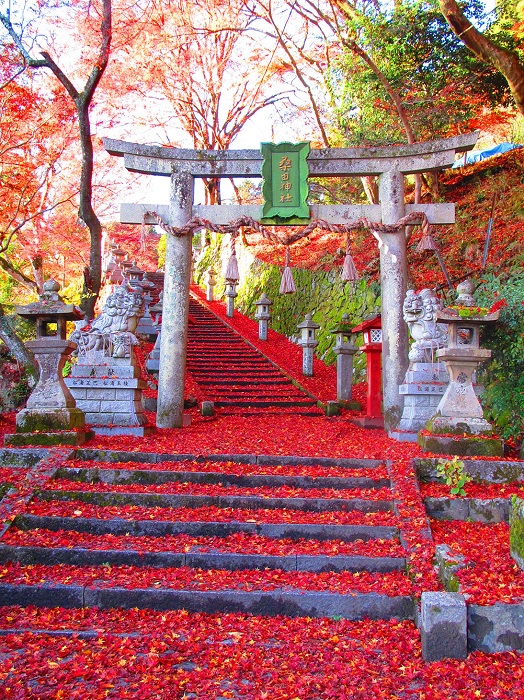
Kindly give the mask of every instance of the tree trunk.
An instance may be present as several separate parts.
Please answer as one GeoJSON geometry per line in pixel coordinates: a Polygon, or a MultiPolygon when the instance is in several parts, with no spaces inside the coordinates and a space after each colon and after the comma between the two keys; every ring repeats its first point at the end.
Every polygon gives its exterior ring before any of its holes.
{"type": "Polygon", "coordinates": [[[2,340],[18,363],[24,368],[27,374],[33,381],[32,385],[35,385],[39,375],[39,370],[33,354],[29,349],[27,349],[13,328],[9,316],[5,315],[2,305],[0,305],[0,340],[2,340]]]}
{"type": "Polygon", "coordinates": [[[78,115],[82,156],[82,166],[80,184],[79,218],[86,224],[90,233],[90,254],[89,275],[84,275],[85,285],[85,291],[80,305],[88,320],[94,318],[94,309],[100,290],[102,278],[102,226],[92,206],[92,182],[94,162],[93,149],[89,116],[89,101],[82,99],[82,94],[75,100],[78,115]]]}
{"type": "Polygon", "coordinates": [[[501,47],[486,37],[471,24],[455,0],[439,0],[440,9],[446,20],[457,37],[480,59],[496,68],[505,78],[509,86],[519,112],[524,115],[524,66],[519,62],[519,58],[517,53],[501,47]]]}

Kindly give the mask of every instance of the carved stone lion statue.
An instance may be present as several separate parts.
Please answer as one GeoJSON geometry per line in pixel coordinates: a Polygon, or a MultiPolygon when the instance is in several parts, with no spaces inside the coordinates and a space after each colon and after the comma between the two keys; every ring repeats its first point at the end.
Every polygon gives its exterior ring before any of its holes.
{"type": "Polygon", "coordinates": [[[139,343],[134,333],[140,319],[143,314],[144,306],[142,295],[135,291],[127,291],[123,286],[119,286],[108,296],[101,313],[87,328],[78,328],[71,334],[70,339],[78,344],[76,353],[79,357],[92,352],[100,352],[103,357],[126,358],[131,357],[131,347],[139,343]]]}
{"type": "Polygon", "coordinates": [[[403,306],[403,316],[409,328],[410,333],[414,341],[409,352],[409,359],[414,362],[433,362],[433,351],[447,344],[447,325],[436,322],[437,309],[441,308],[441,304],[433,291],[429,289],[424,289],[418,293],[413,290],[408,290],[403,306]]]}

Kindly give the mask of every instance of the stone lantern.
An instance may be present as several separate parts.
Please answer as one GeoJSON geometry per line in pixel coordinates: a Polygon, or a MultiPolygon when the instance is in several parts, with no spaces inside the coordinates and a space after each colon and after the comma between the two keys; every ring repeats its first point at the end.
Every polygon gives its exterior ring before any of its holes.
{"type": "Polygon", "coordinates": [[[149,310],[152,318],[153,323],[157,333],[155,344],[146,362],[146,367],[149,372],[154,373],[159,373],[161,333],[161,329],[163,308],[163,292],[161,292],[159,300],[155,305],[151,306],[149,310]]]}
{"type": "Polygon", "coordinates": [[[141,282],[145,274],[145,271],[139,268],[134,261],[126,270],[126,275],[128,282],[129,286],[134,289],[141,286],[141,282]]]}
{"type": "Polygon", "coordinates": [[[491,350],[480,348],[479,335],[480,329],[483,325],[495,323],[499,316],[499,311],[482,315],[475,313],[475,307],[471,304],[472,297],[465,282],[457,288],[459,295],[456,306],[437,311],[437,320],[448,324],[448,346],[437,350],[436,355],[445,362],[450,378],[449,384],[437,407],[436,415],[427,422],[427,429],[430,434],[426,435],[424,431],[419,435],[419,444],[428,451],[462,455],[480,455],[503,456],[503,444],[501,440],[492,438],[492,425],[484,419],[483,410],[473,387],[472,376],[480,364],[491,358],[491,350]]]}
{"type": "Polygon", "coordinates": [[[257,320],[259,325],[259,339],[262,340],[267,341],[268,329],[268,323],[270,319],[270,306],[274,303],[263,293],[260,298],[255,304],[258,307],[255,315],[255,320],[257,320]]]}
{"type": "Polygon", "coordinates": [[[236,287],[235,281],[230,280],[226,280],[226,288],[225,292],[226,300],[226,316],[232,318],[234,314],[234,301],[237,296],[236,287]]]}
{"type": "Polygon", "coordinates": [[[304,321],[297,326],[301,333],[301,336],[297,343],[303,347],[303,372],[304,376],[313,376],[314,372],[313,370],[314,350],[318,345],[318,341],[316,339],[316,332],[320,327],[320,325],[314,322],[311,314],[306,314],[304,321]]]}
{"type": "Polygon", "coordinates": [[[150,308],[153,300],[152,291],[156,289],[156,285],[148,279],[147,273],[144,273],[142,278],[139,283],[140,284],[133,288],[137,291],[141,288],[143,292],[144,308],[144,312],[138,323],[136,330],[136,335],[146,336],[151,343],[157,339],[158,331],[152,318],[150,308]]]}
{"type": "Polygon", "coordinates": [[[214,288],[216,284],[216,273],[213,267],[210,267],[207,272],[207,278],[206,297],[207,301],[214,302],[214,288]]]}
{"type": "Polygon", "coordinates": [[[15,306],[16,313],[27,320],[36,321],[36,339],[25,344],[34,354],[40,370],[39,380],[27,401],[26,407],[16,415],[16,434],[7,436],[5,442],[12,445],[37,444],[43,445],[62,444],[82,444],[90,434],[85,432],[85,413],[78,408],[72,395],[65,383],[62,373],[66,360],[76,348],[76,343],[66,339],[67,331],[67,321],[80,321],[84,316],[80,309],[71,304],[65,304],[58,294],[60,286],[54,279],[45,281],[39,301],[23,306],[15,306]]]}
{"type": "Polygon", "coordinates": [[[114,258],[118,266],[121,267],[123,262],[124,261],[126,256],[126,252],[119,247],[117,247],[112,250],[112,255],[114,258]]]}
{"type": "Polygon", "coordinates": [[[354,418],[354,422],[366,428],[382,428],[384,424],[382,412],[381,364],[382,342],[381,316],[377,314],[352,329],[353,333],[363,332],[364,343],[359,349],[366,354],[367,368],[367,391],[366,414],[360,418],[354,418]]]}
{"type": "Polygon", "coordinates": [[[336,336],[336,339],[333,351],[337,357],[337,401],[342,402],[347,402],[351,401],[352,391],[353,367],[353,359],[358,350],[353,340],[353,334],[348,315],[344,313],[339,324],[333,329],[330,332],[336,336]]]}

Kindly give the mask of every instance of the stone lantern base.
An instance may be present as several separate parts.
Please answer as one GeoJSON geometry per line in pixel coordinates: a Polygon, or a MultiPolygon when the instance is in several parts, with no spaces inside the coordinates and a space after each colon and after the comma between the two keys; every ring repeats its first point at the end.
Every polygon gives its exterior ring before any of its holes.
{"type": "Polygon", "coordinates": [[[33,408],[27,408],[20,411],[16,417],[16,433],[4,435],[4,445],[13,447],[32,445],[40,446],[67,445],[77,446],[81,445],[94,436],[93,432],[85,427],[85,420],[83,411],[77,408],[62,407],[53,410],[48,408],[41,410],[33,408]]]}
{"type": "Polygon", "coordinates": [[[456,436],[432,434],[421,431],[418,436],[418,445],[426,452],[430,452],[436,454],[443,454],[467,457],[471,456],[500,457],[504,456],[504,444],[501,439],[478,435],[476,436],[456,436]]]}

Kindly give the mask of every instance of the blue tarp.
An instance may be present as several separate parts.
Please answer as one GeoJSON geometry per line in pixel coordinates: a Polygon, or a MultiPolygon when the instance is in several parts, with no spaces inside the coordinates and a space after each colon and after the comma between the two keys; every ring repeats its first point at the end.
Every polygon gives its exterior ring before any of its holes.
{"type": "Polygon", "coordinates": [[[524,145],[505,142],[498,145],[490,149],[484,150],[473,150],[468,152],[465,157],[463,156],[456,161],[451,168],[456,168],[476,162],[478,162],[493,156],[498,155],[517,148],[520,148],[524,145]]]}

